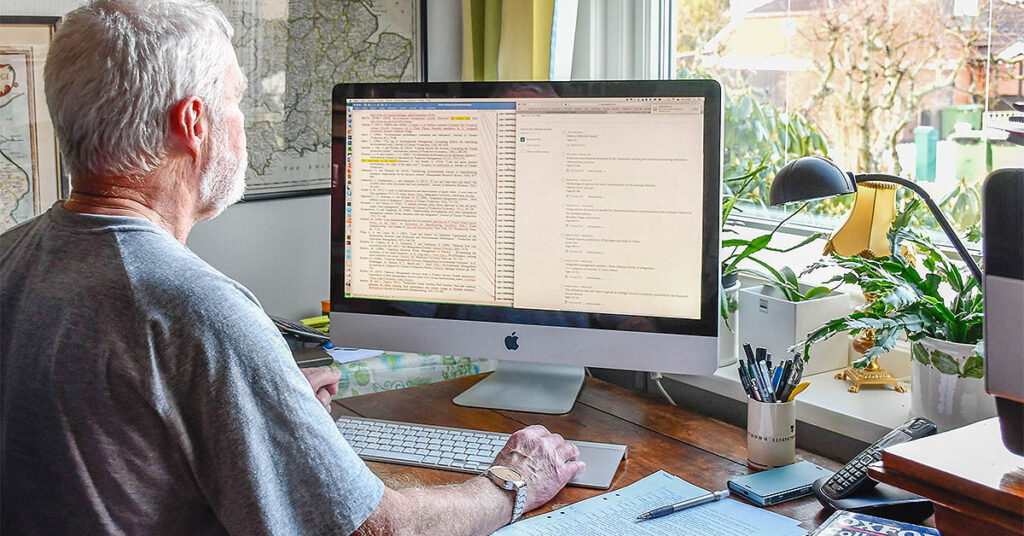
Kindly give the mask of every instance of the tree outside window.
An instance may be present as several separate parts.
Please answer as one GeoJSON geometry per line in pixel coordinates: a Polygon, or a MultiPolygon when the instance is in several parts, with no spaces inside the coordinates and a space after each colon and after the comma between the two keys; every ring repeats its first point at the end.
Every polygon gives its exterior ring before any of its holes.
{"type": "MultiPolygon", "coordinates": [[[[759,154],[768,164],[761,187],[751,189],[745,200],[746,213],[772,216],[765,204],[768,182],[780,165],[801,154],[826,154],[842,167],[858,172],[888,172],[915,179],[944,203],[960,231],[965,232],[978,221],[978,188],[987,172],[999,167],[1024,166],[1024,148],[1006,143],[1004,133],[985,127],[992,119],[1008,113],[1011,102],[1024,100],[1024,2],[1015,0],[721,0],[678,1],[676,61],[679,77],[711,76],[721,81],[726,95],[726,177],[759,163],[759,154]]],[[[812,204],[803,222],[830,228],[849,206],[850,198],[812,204]]],[[[933,224],[925,213],[919,215],[921,225],[933,224]]]]}

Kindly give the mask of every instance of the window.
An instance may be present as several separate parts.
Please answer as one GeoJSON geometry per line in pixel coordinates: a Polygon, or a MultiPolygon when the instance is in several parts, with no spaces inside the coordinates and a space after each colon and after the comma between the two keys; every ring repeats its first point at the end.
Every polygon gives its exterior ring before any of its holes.
{"type": "MultiPolygon", "coordinates": [[[[1024,100],[1024,2],[1016,0],[679,0],[676,5],[676,77],[711,76],[723,84],[725,113],[725,178],[736,177],[762,162],[767,166],[741,197],[741,218],[779,221],[785,211],[767,207],[768,184],[775,171],[791,159],[808,154],[826,155],[846,170],[897,174],[918,181],[941,205],[959,232],[966,233],[980,221],[980,183],[991,169],[1024,166],[1024,148],[1007,143],[1005,132],[986,127],[1008,116],[1011,102],[1024,100]]],[[[812,203],[789,223],[809,228],[832,229],[853,203],[851,196],[812,203]]],[[[934,228],[937,239],[941,233],[926,211],[918,211],[918,226],[934,228]]]]}

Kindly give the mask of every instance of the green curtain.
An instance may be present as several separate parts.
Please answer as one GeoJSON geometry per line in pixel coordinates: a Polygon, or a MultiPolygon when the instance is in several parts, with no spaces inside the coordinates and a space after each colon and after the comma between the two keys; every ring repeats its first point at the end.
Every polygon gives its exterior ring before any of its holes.
{"type": "Polygon", "coordinates": [[[467,81],[530,80],[545,80],[549,79],[552,24],[555,0],[463,0],[463,41],[462,80],[467,81]]]}

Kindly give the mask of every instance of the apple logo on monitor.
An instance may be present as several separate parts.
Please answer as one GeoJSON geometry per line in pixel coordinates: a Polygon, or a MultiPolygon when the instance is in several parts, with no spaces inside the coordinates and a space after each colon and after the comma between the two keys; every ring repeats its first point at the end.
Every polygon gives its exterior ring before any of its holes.
{"type": "Polygon", "coordinates": [[[504,338],[504,343],[506,348],[511,351],[517,350],[519,346],[518,339],[514,331],[512,333],[504,338]]]}

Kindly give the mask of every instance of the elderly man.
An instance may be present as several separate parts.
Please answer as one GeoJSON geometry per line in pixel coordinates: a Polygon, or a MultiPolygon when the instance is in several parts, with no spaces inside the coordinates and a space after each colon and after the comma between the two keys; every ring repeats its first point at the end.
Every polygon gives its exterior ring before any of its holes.
{"type": "MultiPolygon", "coordinates": [[[[2,436],[2,534],[209,534],[488,533],[511,521],[517,496],[482,476],[444,488],[390,490],[357,458],[324,410],[337,375],[302,376],[284,343],[252,294],[196,257],[184,245],[191,228],[241,198],[247,154],[240,103],[246,83],[229,42],[232,30],[220,10],[196,0],[96,0],[68,14],[54,39],[44,73],[47,99],[65,162],[72,172],[73,195],[41,216],[7,232],[0,239],[2,436]]],[[[574,446],[538,426],[516,432],[495,462],[518,472],[527,483],[526,510],[545,503],[583,468],[574,446]]]]}

